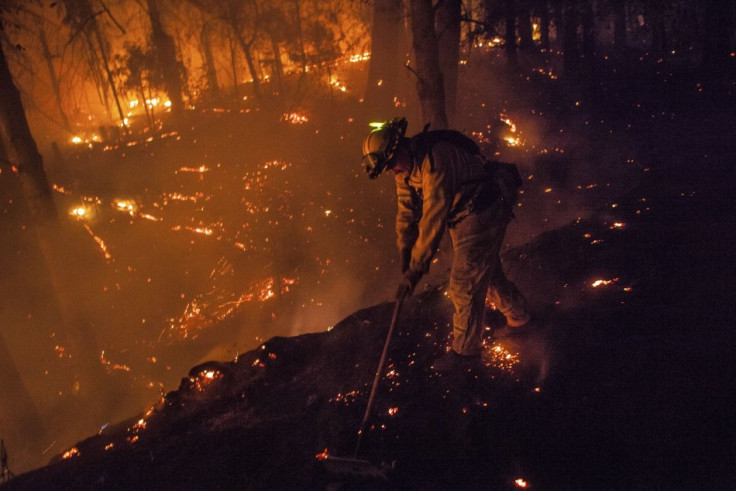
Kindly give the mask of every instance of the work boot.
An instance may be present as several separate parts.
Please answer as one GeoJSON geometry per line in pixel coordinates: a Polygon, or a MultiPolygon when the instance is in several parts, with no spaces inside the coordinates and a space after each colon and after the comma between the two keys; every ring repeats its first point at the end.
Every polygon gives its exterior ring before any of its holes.
{"type": "Polygon", "coordinates": [[[461,371],[465,369],[479,367],[481,364],[481,355],[464,356],[457,353],[452,349],[445,354],[434,361],[430,368],[440,373],[445,373],[457,371],[461,371]]]}

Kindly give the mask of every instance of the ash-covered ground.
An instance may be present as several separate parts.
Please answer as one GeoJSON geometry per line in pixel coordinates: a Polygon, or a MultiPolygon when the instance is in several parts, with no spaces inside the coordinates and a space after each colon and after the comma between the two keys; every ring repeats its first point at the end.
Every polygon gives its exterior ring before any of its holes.
{"type": "MultiPolygon", "coordinates": [[[[398,282],[393,226],[395,201],[391,178],[368,181],[357,163],[370,112],[353,98],[333,95],[289,111],[255,106],[190,113],[186,120],[117,144],[62,150],[63,160],[47,158],[60,207],[79,228],[80,245],[90,246],[89,283],[84,286],[110,383],[120,387],[118,403],[92,418],[80,417],[81,403],[71,403],[63,350],[48,331],[28,331],[28,323],[50,321],[43,294],[28,297],[18,285],[37,288],[44,281],[32,274],[34,247],[21,219],[11,225],[14,239],[5,244],[10,282],[3,282],[3,311],[10,327],[5,337],[55,439],[42,446],[54,464],[12,480],[7,489],[90,488],[226,488],[321,487],[326,481],[314,457],[321,452],[349,456],[391,314],[390,300],[398,282]]],[[[524,196],[508,233],[504,267],[541,314],[540,328],[515,335],[502,328],[488,331],[484,369],[439,376],[429,367],[447,343],[451,308],[443,290],[450,252],[443,246],[429,276],[404,311],[378,395],[373,426],[366,436],[365,458],[395,466],[383,487],[584,489],[657,487],[690,489],[728,487],[736,475],[734,455],[733,275],[733,116],[725,110],[733,86],[706,86],[680,79],[672,92],[641,90],[610,80],[598,87],[568,85],[563,89],[544,77],[489,83],[490,77],[478,73],[464,79],[460,129],[479,138],[487,153],[519,164],[525,176],[524,196]]],[[[395,110],[410,117],[410,132],[422,130],[410,104],[395,110]]],[[[502,321],[490,314],[491,329],[502,321]]]]}

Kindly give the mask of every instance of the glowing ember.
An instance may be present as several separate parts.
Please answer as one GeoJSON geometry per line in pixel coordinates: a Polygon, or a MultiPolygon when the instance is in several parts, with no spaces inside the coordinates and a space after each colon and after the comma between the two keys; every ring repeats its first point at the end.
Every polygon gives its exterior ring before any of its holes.
{"type": "Polygon", "coordinates": [[[116,209],[129,213],[132,217],[134,215],[137,208],[135,201],[131,200],[121,199],[115,200],[115,205],[116,209]]]}
{"type": "Polygon", "coordinates": [[[72,448],[68,450],[62,454],[62,459],[66,459],[65,460],[70,458],[79,456],[80,454],[79,450],[75,447],[72,447],[72,448]]]}
{"type": "Polygon", "coordinates": [[[521,488],[523,489],[528,488],[528,482],[522,478],[517,478],[514,482],[514,483],[517,488],[521,488]]]}
{"type": "Polygon", "coordinates": [[[613,278],[615,279],[607,280],[599,279],[594,281],[591,285],[593,288],[597,288],[601,286],[606,286],[615,283],[619,281],[619,278],[613,278]]]}
{"type": "Polygon", "coordinates": [[[483,358],[485,362],[486,366],[492,366],[510,373],[512,373],[514,369],[520,362],[518,353],[513,353],[499,344],[494,343],[494,344],[484,346],[484,354],[483,358]]]}
{"type": "Polygon", "coordinates": [[[79,206],[74,208],[70,211],[70,215],[71,215],[79,219],[83,218],[87,213],[87,209],[83,206],[79,206]]]}
{"type": "Polygon", "coordinates": [[[319,460],[324,460],[328,458],[328,449],[326,448],[320,453],[316,454],[316,459],[319,460]]]}
{"type": "Polygon", "coordinates": [[[183,167],[179,168],[179,172],[196,173],[203,173],[208,172],[211,170],[209,168],[204,165],[195,168],[191,167],[183,167]]]}
{"type": "Polygon", "coordinates": [[[388,413],[390,416],[394,416],[399,413],[399,408],[397,407],[393,407],[388,409],[388,413]]]}
{"type": "Polygon", "coordinates": [[[106,245],[104,241],[99,236],[95,235],[91,228],[85,222],[84,226],[89,234],[98,245],[103,254],[105,259],[109,261],[112,257],[108,250],[106,245]]]}
{"type": "Polygon", "coordinates": [[[281,116],[281,120],[288,122],[292,124],[303,124],[309,121],[307,116],[296,112],[286,113],[281,116]]]}

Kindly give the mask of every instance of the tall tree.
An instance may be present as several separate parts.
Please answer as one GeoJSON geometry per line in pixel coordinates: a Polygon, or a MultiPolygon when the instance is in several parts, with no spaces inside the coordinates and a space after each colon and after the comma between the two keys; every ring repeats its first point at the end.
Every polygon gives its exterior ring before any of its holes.
{"type": "Polygon", "coordinates": [[[400,45],[400,35],[402,27],[402,0],[375,0],[373,11],[373,21],[371,35],[371,57],[369,63],[368,76],[365,96],[366,106],[377,112],[373,117],[379,117],[381,112],[387,111],[392,106],[391,102],[396,93],[399,70],[401,63],[400,50],[396,48],[400,45]]]}
{"type": "Polygon", "coordinates": [[[457,101],[458,66],[460,53],[462,0],[444,0],[438,5],[436,18],[439,56],[439,61],[442,73],[448,121],[451,125],[454,121],[457,101]]]}
{"type": "Polygon", "coordinates": [[[207,83],[208,97],[218,102],[221,98],[220,88],[218,80],[215,60],[212,49],[211,36],[212,28],[207,21],[203,21],[199,39],[205,67],[205,76],[207,83]]]}
{"type": "Polygon", "coordinates": [[[575,0],[567,5],[566,1],[563,8],[563,24],[562,28],[563,34],[563,72],[565,77],[569,77],[577,73],[579,66],[578,26],[578,4],[579,0],[575,0]]]}
{"type": "Polygon", "coordinates": [[[541,48],[547,52],[550,48],[550,17],[549,4],[548,0],[538,0],[538,10],[540,18],[540,40],[541,48]]]}
{"type": "Polygon", "coordinates": [[[83,267],[86,257],[80,257],[81,250],[73,247],[72,231],[60,221],[43,164],[43,160],[29,127],[18,90],[14,82],[1,45],[0,46],[0,100],[0,135],[9,159],[16,168],[22,192],[34,222],[40,248],[55,294],[61,318],[60,332],[71,350],[77,356],[72,357],[79,385],[78,393],[101,402],[106,402],[106,387],[102,382],[103,371],[98,361],[99,352],[79,287],[85,284],[83,267]]]}
{"type": "Polygon", "coordinates": [[[179,114],[183,111],[184,107],[182,96],[182,75],[183,67],[177,59],[175,47],[173,38],[167,33],[163,26],[161,19],[157,0],[147,0],[148,14],[151,25],[151,40],[155,50],[155,54],[162,73],[165,90],[171,102],[171,109],[173,114],[179,114]]]}
{"type": "Polygon", "coordinates": [[[60,87],[60,83],[53,61],[55,57],[51,52],[47,41],[46,34],[43,25],[39,29],[39,38],[42,50],[42,54],[45,60],[55,98],[55,102],[64,127],[67,131],[71,132],[71,126],[68,118],[62,103],[62,96],[60,87]]]}
{"type": "Polygon", "coordinates": [[[507,63],[512,69],[516,67],[518,62],[516,48],[517,48],[516,35],[516,9],[515,0],[505,0],[504,3],[505,29],[505,35],[504,39],[505,43],[505,50],[507,57],[507,63]]]}
{"type": "Polygon", "coordinates": [[[87,44],[90,67],[95,74],[97,70],[103,69],[102,95],[106,98],[108,89],[112,94],[120,120],[124,125],[125,117],[120,101],[110,61],[109,48],[108,43],[97,21],[97,15],[94,11],[89,0],[63,0],[66,13],[63,22],[73,28],[72,40],[81,33],[87,44]]]}
{"type": "Polygon", "coordinates": [[[521,5],[516,8],[516,13],[518,21],[519,39],[519,48],[524,51],[531,52],[535,50],[535,45],[533,37],[533,28],[531,20],[531,12],[525,5],[521,5]]]}
{"type": "Polygon", "coordinates": [[[434,129],[442,129],[447,128],[448,124],[445,105],[445,99],[442,74],[440,68],[433,6],[431,0],[410,0],[411,27],[413,36],[413,49],[416,61],[417,90],[422,112],[424,123],[430,123],[434,129]]]}
{"type": "Polygon", "coordinates": [[[614,45],[619,53],[620,54],[625,54],[627,47],[627,9],[626,0],[612,0],[614,15],[614,45]]]}
{"type": "Polygon", "coordinates": [[[730,56],[732,51],[730,45],[736,19],[736,8],[732,1],[725,1],[709,0],[704,2],[704,39],[702,61],[703,68],[711,73],[733,75],[723,68],[733,65],[730,56]]]}

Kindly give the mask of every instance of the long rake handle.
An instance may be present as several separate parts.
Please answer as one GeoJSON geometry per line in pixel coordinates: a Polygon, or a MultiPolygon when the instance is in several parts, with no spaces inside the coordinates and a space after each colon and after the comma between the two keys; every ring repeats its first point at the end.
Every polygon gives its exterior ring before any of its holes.
{"type": "Polygon", "coordinates": [[[359,430],[358,437],[353,457],[355,460],[358,455],[362,441],[362,438],[366,428],[374,402],[377,387],[382,374],[392,336],[398,321],[399,315],[405,299],[407,295],[407,291],[403,291],[398,295],[391,322],[378,366],[375,375],[366,409],[359,430]]]}

